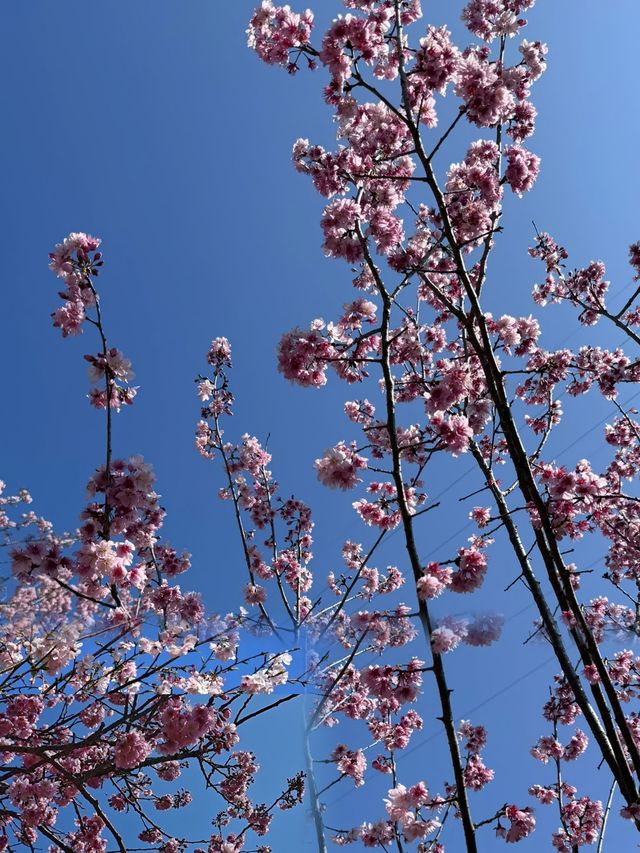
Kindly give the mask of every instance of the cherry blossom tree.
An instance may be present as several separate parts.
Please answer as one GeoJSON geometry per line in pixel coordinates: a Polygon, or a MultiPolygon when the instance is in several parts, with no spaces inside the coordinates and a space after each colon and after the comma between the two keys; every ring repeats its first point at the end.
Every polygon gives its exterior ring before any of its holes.
{"type": "Polygon", "coordinates": [[[195,446],[212,467],[238,541],[244,576],[243,605],[223,616],[208,614],[199,593],[181,589],[191,557],[162,538],[163,510],[150,466],[141,456],[114,458],[115,415],[135,403],[132,364],[107,338],[96,281],[104,267],[99,238],[72,232],[50,255],[50,267],[63,285],[52,321],[66,339],[86,332],[98,343],[87,360],[91,385],[87,398],[105,420],[101,463],[90,477],[77,531],[61,533],[31,509],[29,492],[0,493],[0,526],[11,564],[0,624],[0,750],[0,850],[266,852],[272,818],[304,801],[312,817],[318,852],[337,846],[431,853],[484,850],[494,840],[572,853],[588,846],[604,851],[608,822],[640,830],[639,660],[629,648],[639,631],[638,477],[640,426],[619,391],[639,379],[640,243],[630,247],[632,293],[621,306],[610,307],[604,264],[570,268],[567,251],[547,233],[534,232],[529,255],[542,265],[530,315],[495,314],[486,307],[501,284],[490,264],[505,225],[504,195],[524,196],[534,185],[541,163],[528,146],[537,118],[530,91],[546,68],[546,46],[521,37],[533,0],[471,0],[457,8],[471,37],[457,45],[449,29],[424,22],[420,0],[342,0],[345,10],[315,42],[313,14],[263,0],[248,24],[249,45],[266,64],[322,75],[323,96],[334,112],[338,142],[334,151],[300,138],[293,145],[293,165],[327,201],[320,221],[325,255],[348,262],[354,288],[332,322],[317,319],[283,334],[275,357],[282,377],[312,393],[336,378],[350,386],[342,425],[329,423],[325,450],[299,464],[333,493],[352,492],[352,533],[341,543],[339,569],[313,563],[313,508],[275,479],[268,443],[233,425],[232,345],[224,336],[212,340],[195,383],[200,406],[195,446]],[[510,549],[507,588],[520,584],[539,613],[528,640],[547,645],[558,669],[547,693],[531,702],[540,723],[538,740],[520,744],[540,765],[526,788],[512,790],[507,768],[488,767],[487,747],[503,733],[459,709],[450,661],[467,645],[481,663],[485,647],[500,641],[504,617],[477,605],[499,541],[510,549]],[[300,773],[282,781],[264,804],[251,793],[261,760],[240,742],[244,724],[293,700],[306,707],[300,773]],[[601,471],[588,459],[563,467],[548,448],[564,427],[562,405],[589,393],[607,400],[612,414],[601,432],[610,457],[601,471]],[[577,330],[610,323],[625,339],[615,351],[592,345],[552,350],[542,348],[541,308],[563,302],[576,309],[577,330]],[[419,533],[450,511],[452,503],[463,508],[474,534],[458,538],[451,552],[425,553],[419,533]],[[426,761],[419,776],[407,776],[403,759],[426,731],[442,731],[448,755],[444,780],[426,761]],[[356,791],[352,823],[336,825],[327,794],[356,791]],[[179,810],[195,801],[212,825],[204,834],[180,820],[179,810]],[[474,462],[474,488],[454,495],[458,466],[465,456],[474,462]],[[574,542],[602,553],[603,577],[592,577],[574,542]],[[402,541],[391,565],[381,565],[383,546],[402,541]],[[535,827],[551,811],[556,828],[550,838],[535,827]],[[386,797],[368,795],[374,779],[385,779],[386,797]],[[431,496],[444,469],[449,493],[431,496]],[[597,776],[579,771],[591,757],[602,770],[597,776]]]}
{"type": "MultiPolygon", "coordinates": [[[[322,67],[324,99],[333,108],[339,146],[333,151],[302,138],[293,145],[293,164],[328,201],[321,218],[324,253],[349,263],[357,294],[331,323],[317,319],[282,336],[277,366],[286,379],[307,388],[322,388],[333,371],[347,384],[373,389],[345,403],[346,418],[360,430],[357,438],[342,438],[315,463],[319,480],[329,488],[359,491],[353,506],[363,522],[383,536],[399,528],[406,546],[407,616],[421,633],[423,661],[352,668],[366,638],[353,634],[349,667],[337,669],[312,718],[314,722],[332,700],[342,714],[367,722],[368,738],[389,750],[370,767],[390,774],[392,786],[378,822],[336,832],[334,842],[402,850],[416,842],[419,850],[441,850],[443,822],[452,807],[459,828],[453,849],[477,850],[488,825],[510,844],[528,837],[535,827],[533,803],[556,806],[560,825],[550,844],[563,852],[602,842],[616,787],[622,801],[621,818],[637,822],[640,761],[637,714],[628,704],[636,697],[637,658],[626,647],[638,631],[636,532],[637,423],[632,409],[617,401],[621,386],[638,380],[638,286],[620,308],[608,308],[605,266],[598,261],[571,271],[566,250],[546,233],[536,233],[530,256],[543,262],[545,279],[532,290],[538,308],[564,300],[577,308],[581,326],[611,323],[623,333],[630,352],[593,346],[549,351],[540,346],[540,320],[530,316],[494,315],[483,307],[494,287],[489,262],[502,230],[504,193],[521,196],[532,188],[539,170],[540,159],[524,145],[534,130],[536,111],[530,99],[532,86],[546,69],[546,45],[520,38],[532,0],[472,0],[462,7],[462,21],[477,41],[458,47],[447,28],[423,23],[420,0],[344,0],[345,10],[314,43],[314,15],[264,1],[250,19],[249,44],[264,62],[294,72],[322,67]],[[530,753],[557,772],[543,784],[530,785],[531,803],[498,805],[494,816],[475,816],[471,796],[494,779],[480,757],[487,735],[483,727],[456,718],[444,657],[462,642],[483,646],[500,638],[500,619],[491,613],[475,619],[433,618],[432,599],[470,594],[482,587],[497,535],[509,541],[518,575],[540,613],[534,633],[552,648],[559,670],[542,711],[547,729],[530,753]],[[401,738],[390,722],[398,707],[396,679],[413,668],[434,677],[450,756],[450,780],[443,794],[429,794],[428,779],[398,782],[394,757],[419,721],[405,713],[401,738]],[[478,532],[451,558],[425,561],[415,539],[422,514],[434,509],[424,483],[436,460],[469,454],[477,464],[480,504],[469,512],[478,532]],[[612,456],[602,472],[585,459],[566,469],[545,454],[550,434],[562,425],[561,397],[575,398],[591,391],[612,402],[611,420],[603,432],[612,456]],[[566,559],[566,542],[588,538],[606,547],[604,586],[581,595],[584,571],[566,559]],[[591,745],[610,774],[602,800],[564,781],[564,763],[575,760],[591,745]],[[442,129],[438,124],[439,112],[449,116],[443,98],[455,99],[457,107],[442,129]],[[465,145],[465,123],[478,138],[465,145]],[[604,643],[615,636],[617,651],[604,643]]],[[[366,561],[348,564],[334,609],[351,630],[370,629],[371,612],[350,614],[346,603],[361,582],[364,596],[374,598],[366,561]]],[[[363,750],[341,743],[332,755],[341,774],[363,784],[365,765],[363,750]]],[[[640,278],[640,251],[637,243],[629,249],[632,269],[640,278]]],[[[318,805],[316,819],[321,837],[323,820],[318,805]]]]}
{"type": "Polygon", "coordinates": [[[249,848],[248,836],[259,839],[266,835],[275,811],[294,807],[304,795],[304,773],[286,780],[269,803],[254,803],[248,794],[259,768],[256,757],[238,744],[241,724],[297,696],[296,679],[278,699],[263,699],[288,682],[291,656],[285,651],[243,655],[239,647],[241,631],[252,623],[245,609],[220,617],[207,613],[198,592],[184,591],[175,579],[190,569],[189,553],[178,551],[160,536],[165,514],[155,490],[153,468],[140,456],[120,460],[112,457],[112,417],[136,398],[130,360],[108,343],[95,282],[103,264],[99,239],[73,232],[51,254],[51,268],[63,282],[62,303],[52,318],[64,337],[79,335],[87,325],[97,333],[99,353],[89,355],[90,403],[105,414],[105,457],[89,480],[79,530],[58,535],[48,521],[29,510],[19,514],[19,507],[32,502],[27,491],[5,496],[0,483],[0,524],[3,546],[10,550],[12,573],[5,601],[1,604],[0,653],[0,743],[3,762],[0,786],[0,850],[62,850],[75,853],[114,850],[202,851],[271,850],[267,845],[249,848]],[[213,829],[203,838],[178,828],[172,812],[189,804],[197,796],[206,801],[213,829]]]}

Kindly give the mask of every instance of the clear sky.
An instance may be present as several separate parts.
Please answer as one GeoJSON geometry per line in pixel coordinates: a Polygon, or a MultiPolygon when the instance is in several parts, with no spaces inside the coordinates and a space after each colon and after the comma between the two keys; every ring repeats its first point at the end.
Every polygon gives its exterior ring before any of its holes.
{"type": "MultiPolygon", "coordinates": [[[[245,32],[252,0],[55,0],[31,0],[0,5],[0,54],[3,172],[1,209],[4,259],[0,343],[4,412],[0,428],[0,475],[11,488],[30,487],[38,510],[64,529],[75,527],[88,477],[102,458],[101,419],[86,403],[87,377],[82,355],[97,348],[88,335],[63,342],[48,317],[57,305],[56,282],[47,269],[47,251],[70,231],[83,230],[102,236],[106,265],[100,284],[111,342],[131,358],[141,390],[133,408],[116,418],[115,448],[118,455],[141,453],[154,464],[168,517],[165,530],[175,546],[195,555],[190,584],[202,590],[212,610],[236,608],[244,580],[237,541],[229,536],[229,506],[216,500],[220,471],[198,458],[192,443],[198,409],[192,379],[202,368],[210,339],[226,334],[234,349],[235,430],[269,438],[277,480],[315,507],[317,571],[320,575],[337,566],[341,541],[359,529],[346,498],[326,492],[316,483],[311,465],[324,449],[347,435],[341,404],[352,395],[335,381],[320,393],[291,388],[275,371],[274,349],[281,332],[318,316],[333,317],[350,296],[348,267],[322,257],[318,220],[323,200],[290,166],[291,143],[300,135],[330,145],[334,131],[321,97],[322,76],[302,73],[294,78],[263,66],[247,48],[245,32]]],[[[530,289],[542,270],[525,253],[532,240],[532,219],[566,246],[575,265],[602,257],[616,292],[630,283],[626,246],[640,238],[637,105],[640,4],[635,0],[604,4],[589,0],[539,0],[525,37],[549,43],[549,71],[535,87],[539,129],[527,145],[542,157],[542,173],[533,192],[510,206],[490,280],[492,308],[501,313],[532,312],[530,289]]],[[[456,715],[489,725],[488,764],[496,769],[499,781],[473,800],[478,815],[504,800],[527,803],[526,787],[549,778],[549,771],[523,754],[522,747],[547,731],[538,712],[554,668],[544,645],[521,646],[534,616],[523,591],[500,592],[517,574],[505,550],[496,549],[486,591],[508,618],[505,644],[489,651],[463,650],[445,659],[455,688],[456,715]]],[[[551,450],[566,465],[592,454],[596,466],[605,462],[599,423],[606,410],[589,397],[567,421],[551,450]]],[[[269,784],[300,762],[290,728],[300,725],[296,712],[289,710],[253,733],[269,784]]],[[[442,737],[432,721],[400,764],[404,782],[426,779],[437,790],[446,771],[442,737]]],[[[424,555],[446,556],[467,538],[466,511],[452,503],[450,513],[420,531],[424,555]]],[[[331,825],[353,825],[368,813],[381,815],[365,790],[354,794],[346,783],[331,790],[329,803],[349,793],[332,811],[331,825]]],[[[301,811],[275,827],[274,851],[313,849],[301,811]]],[[[546,346],[560,345],[573,329],[571,313],[549,308],[543,317],[546,346]]],[[[426,23],[448,23],[459,34],[458,3],[424,0],[426,23]]],[[[606,798],[605,783],[588,762],[571,769],[590,796],[606,798]]],[[[472,460],[461,457],[442,481],[427,485],[435,497],[472,468],[472,460]]],[[[527,849],[545,849],[556,815],[539,807],[540,830],[527,849]]],[[[612,825],[608,850],[632,850],[632,836],[612,825]]],[[[336,0],[319,0],[318,29],[343,8],[336,0]]],[[[382,561],[402,561],[399,537],[394,537],[382,561]]],[[[581,550],[579,558],[599,571],[598,553],[581,550]]],[[[472,491],[476,482],[470,475],[454,492],[472,491]]],[[[606,346],[619,341],[605,329],[597,331],[606,346]]],[[[459,159],[464,149],[455,147],[440,164],[459,159]]],[[[499,849],[488,833],[481,850],[499,849]]],[[[580,331],[567,344],[581,343],[580,331]]]]}

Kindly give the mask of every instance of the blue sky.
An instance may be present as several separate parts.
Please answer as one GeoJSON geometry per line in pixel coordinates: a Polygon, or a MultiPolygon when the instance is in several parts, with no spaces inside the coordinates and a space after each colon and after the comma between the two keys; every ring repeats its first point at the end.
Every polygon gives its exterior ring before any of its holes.
{"type": "MultiPolygon", "coordinates": [[[[32,0],[28,3],[5,3],[0,11],[4,170],[1,214],[4,249],[0,350],[4,390],[0,476],[13,488],[30,487],[38,509],[65,530],[75,526],[89,475],[102,458],[101,419],[86,403],[87,377],[82,355],[97,348],[88,335],[63,342],[48,317],[57,305],[56,282],[47,269],[47,251],[71,230],[85,230],[103,237],[106,264],[101,286],[110,340],[131,358],[141,390],[135,406],[116,419],[116,454],[141,453],[155,465],[172,543],[194,553],[191,585],[202,590],[212,610],[235,608],[244,579],[237,542],[229,536],[229,506],[218,502],[219,471],[199,458],[193,449],[193,427],[198,414],[192,379],[202,368],[210,339],[226,334],[234,348],[235,430],[270,438],[274,472],[284,488],[313,504],[316,522],[316,568],[320,575],[337,566],[341,540],[358,525],[349,515],[351,498],[327,494],[316,482],[310,465],[323,449],[347,435],[341,406],[351,393],[336,382],[318,393],[292,388],[275,371],[274,347],[282,331],[318,316],[331,318],[350,297],[348,267],[322,257],[318,220],[323,200],[290,166],[291,143],[301,135],[330,146],[334,130],[321,96],[322,76],[302,73],[293,78],[262,65],[245,47],[251,0],[206,0],[103,3],[91,0],[32,0]]],[[[619,0],[613,5],[567,0],[561,3],[545,1],[532,11],[527,36],[549,43],[549,70],[533,91],[540,120],[529,146],[542,157],[542,173],[532,194],[509,206],[505,233],[491,268],[490,305],[497,313],[531,313],[530,289],[542,270],[527,257],[533,221],[565,244],[575,265],[602,257],[616,292],[630,283],[626,246],[640,238],[636,45],[640,10],[636,0],[619,0]]],[[[496,550],[486,591],[508,618],[505,645],[485,652],[465,649],[448,659],[458,715],[487,723],[491,731],[487,759],[502,779],[477,798],[479,812],[506,798],[526,802],[526,786],[549,775],[524,754],[513,769],[509,757],[544,731],[539,712],[553,668],[544,645],[519,646],[534,617],[523,592],[500,593],[515,574],[506,551],[496,550]]],[[[596,424],[607,410],[587,397],[568,418],[551,450],[565,465],[592,454],[596,464],[607,459],[596,424]]],[[[446,772],[442,740],[431,722],[418,749],[400,761],[409,782],[425,777],[438,789],[446,772]]],[[[298,763],[294,748],[282,738],[299,720],[292,708],[255,728],[263,765],[270,768],[286,753],[292,771],[298,763]]],[[[427,515],[420,545],[426,553],[449,552],[467,537],[465,511],[454,503],[431,527],[427,515]]],[[[301,812],[274,832],[273,850],[313,849],[301,812]]],[[[340,826],[374,809],[371,795],[361,791],[335,805],[330,823],[340,826]]],[[[543,316],[545,346],[559,345],[573,329],[571,312],[549,308],[543,316]]],[[[428,2],[426,22],[456,24],[460,3],[428,2]]],[[[429,491],[436,496],[473,466],[464,456],[429,491]]],[[[587,763],[572,772],[585,775],[590,795],[604,797],[607,791],[587,763]]],[[[321,0],[318,30],[343,7],[335,0],[321,0]]],[[[611,824],[610,849],[621,849],[628,835],[611,824]]],[[[386,562],[402,560],[398,536],[383,554],[386,562]]],[[[610,346],[618,337],[600,328],[595,337],[610,346]]],[[[538,850],[554,816],[528,848],[538,850]]],[[[461,157],[464,148],[455,146],[440,165],[461,157]]],[[[265,775],[275,786],[283,765],[265,775]]],[[[599,556],[582,549],[585,564],[599,556]]],[[[483,850],[498,849],[488,835],[483,850]]],[[[567,344],[587,339],[580,331],[567,344]]],[[[434,707],[429,691],[424,708],[434,707]]]]}

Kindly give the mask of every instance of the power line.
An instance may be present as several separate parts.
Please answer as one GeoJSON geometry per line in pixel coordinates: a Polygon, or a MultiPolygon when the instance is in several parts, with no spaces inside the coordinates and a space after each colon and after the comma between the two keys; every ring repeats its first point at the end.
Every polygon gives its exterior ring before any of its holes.
{"type": "MultiPolygon", "coordinates": [[[[488,704],[506,693],[517,685],[545,667],[550,663],[557,660],[555,654],[548,658],[498,690],[474,706],[464,711],[461,716],[464,718],[476,712],[488,704]]],[[[416,744],[411,748],[399,754],[404,757],[414,753],[425,746],[430,742],[440,737],[444,734],[444,730],[440,730],[416,744]]]]}

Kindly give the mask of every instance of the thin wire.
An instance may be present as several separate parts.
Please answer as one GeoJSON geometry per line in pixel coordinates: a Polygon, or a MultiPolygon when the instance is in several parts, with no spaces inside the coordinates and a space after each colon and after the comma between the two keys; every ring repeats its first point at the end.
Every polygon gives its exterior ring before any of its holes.
{"type": "MultiPolygon", "coordinates": [[[[576,444],[604,423],[608,419],[612,416],[610,412],[605,415],[590,428],[581,434],[568,445],[559,452],[556,456],[557,459],[564,454],[576,444]]],[[[620,406],[625,409],[640,395],[640,389],[625,402],[620,406]]]]}
{"type": "MultiPolygon", "coordinates": [[[[554,654],[543,661],[486,698],[474,706],[465,710],[462,714],[463,718],[473,714],[507,692],[545,667],[550,663],[557,660],[554,654]]],[[[425,746],[430,742],[440,737],[444,734],[444,729],[440,729],[431,735],[400,754],[403,758],[414,753],[425,746]]]]}

